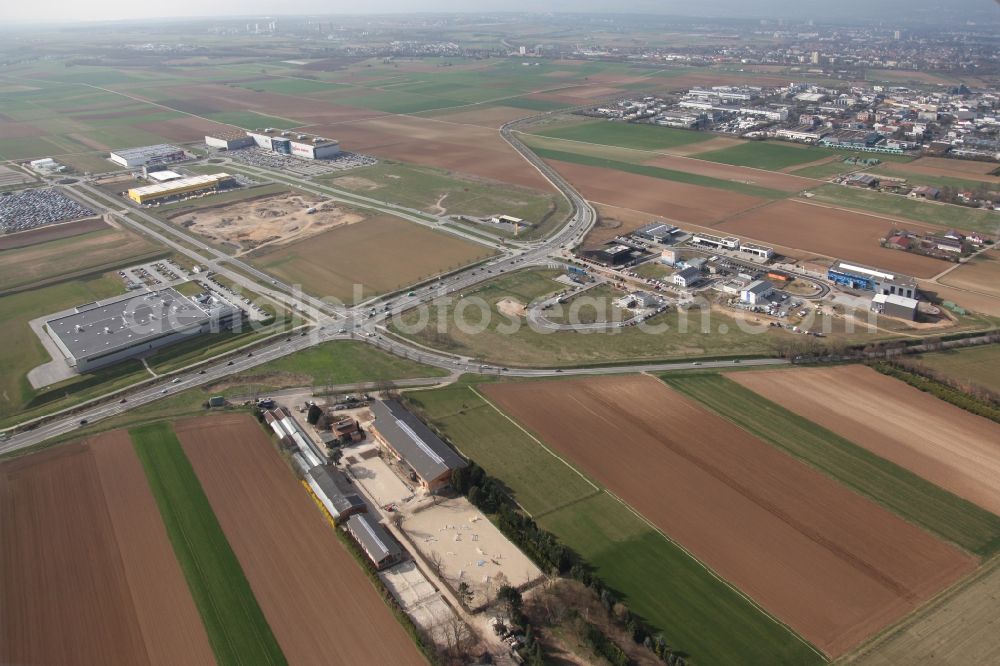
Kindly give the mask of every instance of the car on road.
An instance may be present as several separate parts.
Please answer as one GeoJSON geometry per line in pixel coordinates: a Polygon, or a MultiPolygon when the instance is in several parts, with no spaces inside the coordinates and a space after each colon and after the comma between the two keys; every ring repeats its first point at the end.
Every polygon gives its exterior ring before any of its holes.
{"type": "Polygon", "coordinates": [[[171,383],[176,384],[181,382],[181,378],[174,378],[171,383]]]}
{"type": "Polygon", "coordinates": [[[88,424],[88,419],[81,419],[79,422],[80,425],[84,425],[88,424]]]}
{"type": "Polygon", "coordinates": [[[201,369],[198,374],[206,374],[206,370],[205,369],[201,369]]]}
{"type": "Polygon", "coordinates": [[[165,388],[160,391],[161,394],[165,394],[169,391],[167,390],[169,389],[165,388]]]}
{"type": "Polygon", "coordinates": [[[119,404],[123,404],[127,402],[127,398],[122,398],[119,400],[119,404]]]}
{"type": "Polygon", "coordinates": [[[230,360],[227,364],[227,366],[231,366],[235,363],[234,362],[230,360]]]}

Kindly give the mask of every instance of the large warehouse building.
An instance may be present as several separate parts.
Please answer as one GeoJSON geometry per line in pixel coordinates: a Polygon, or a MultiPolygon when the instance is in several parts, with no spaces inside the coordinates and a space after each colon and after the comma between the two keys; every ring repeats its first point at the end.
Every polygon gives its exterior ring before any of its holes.
{"type": "Polygon", "coordinates": [[[80,372],[86,372],[187,339],[192,336],[231,326],[241,315],[240,311],[227,303],[210,297],[203,304],[187,298],[172,288],[130,295],[103,302],[96,302],[78,306],[73,313],[48,320],[45,325],[48,334],[66,358],[68,363],[80,372]]]}
{"type": "Polygon", "coordinates": [[[435,491],[449,484],[452,470],[466,467],[466,462],[416,417],[395,400],[372,402],[371,409],[375,419],[371,429],[379,444],[396,458],[407,465],[424,489],[435,491]]]}
{"type": "Polygon", "coordinates": [[[220,149],[233,150],[253,146],[255,142],[245,131],[234,130],[216,132],[205,136],[205,142],[207,146],[220,149]]]}
{"type": "Polygon", "coordinates": [[[186,178],[181,178],[128,190],[128,197],[139,204],[154,203],[176,197],[218,190],[221,186],[233,180],[229,173],[221,173],[194,176],[186,178]]]}
{"type": "Polygon", "coordinates": [[[835,261],[828,270],[828,279],[837,284],[860,290],[873,291],[877,294],[892,295],[897,295],[910,299],[916,299],[918,295],[916,282],[912,277],[891,273],[867,266],[841,261],[835,261]]]}
{"type": "Polygon", "coordinates": [[[322,159],[334,157],[340,153],[339,142],[335,140],[292,131],[285,131],[268,128],[264,130],[257,130],[246,133],[258,147],[268,149],[280,154],[291,155],[308,159],[322,159]]]}
{"type": "Polygon", "coordinates": [[[176,146],[164,144],[150,146],[117,150],[110,153],[110,160],[122,166],[129,168],[171,163],[187,159],[185,152],[176,146]]]}

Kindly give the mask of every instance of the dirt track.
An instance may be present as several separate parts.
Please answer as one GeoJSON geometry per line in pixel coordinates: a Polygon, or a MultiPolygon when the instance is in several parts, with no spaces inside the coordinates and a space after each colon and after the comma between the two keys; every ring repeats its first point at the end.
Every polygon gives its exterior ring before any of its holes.
{"type": "Polygon", "coordinates": [[[596,167],[585,166],[557,161],[551,161],[552,166],[578,189],[588,200],[643,211],[672,220],[703,225],[713,223],[744,210],[765,203],[763,199],[719,189],[688,184],[596,167]]]}
{"type": "MultiPolygon", "coordinates": [[[[720,232],[752,238],[766,242],[866,264],[919,277],[930,277],[947,268],[948,264],[941,260],[881,247],[879,242],[895,224],[890,220],[856,212],[809,204],[796,200],[783,200],[731,218],[715,227],[720,232]]],[[[912,230],[933,229],[918,223],[898,224],[912,230]]]]}
{"type": "Polygon", "coordinates": [[[894,379],[857,365],[831,368],[811,368],[786,371],[757,371],[730,375],[734,381],[962,497],[1000,516],[1000,426],[984,418],[973,415],[894,379]]]}
{"type": "Polygon", "coordinates": [[[215,663],[202,624],[174,555],[143,472],[125,432],[111,432],[84,444],[70,444],[0,465],[0,544],[3,548],[0,579],[0,664],[206,664],[215,663]]]}
{"type": "Polygon", "coordinates": [[[482,392],[590,475],[601,482],[713,569],[826,653],[838,656],[975,567],[975,560],[710,413],[648,376],[579,380],[483,385],[482,392]]]}
{"type": "Polygon", "coordinates": [[[259,425],[248,415],[223,415],[177,421],[175,430],[276,638],[290,664],[426,664],[357,563],[341,543],[312,500],[283,461],[259,425]]]}

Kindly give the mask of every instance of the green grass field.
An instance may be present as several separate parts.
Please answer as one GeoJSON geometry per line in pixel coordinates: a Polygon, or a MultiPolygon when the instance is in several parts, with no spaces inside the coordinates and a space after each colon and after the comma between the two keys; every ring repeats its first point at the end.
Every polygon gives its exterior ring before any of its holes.
{"type": "Polygon", "coordinates": [[[286,661],[256,600],[239,563],[224,535],[190,463],[169,424],[160,422],[129,430],[135,449],[142,464],[176,555],[183,571],[219,664],[282,664],[286,661]]]}
{"type": "Polygon", "coordinates": [[[534,147],[534,152],[546,160],[555,160],[588,166],[598,167],[688,184],[719,189],[767,199],[779,199],[788,197],[788,193],[760,186],[706,176],[689,172],[599,158],[572,152],[554,150],[534,147]]]}
{"type": "Polygon", "coordinates": [[[819,160],[830,155],[829,151],[804,147],[785,143],[756,141],[721,149],[695,154],[695,158],[740,166],[745,166],[775,171],[789,167],[819,160]]]}
{"type": "MultiPolygon", "coordinates": [[[[450,215],[466,215],[480,217],[498,214],[509,214],[536,224],[549,222],[557,207],[556,196],[545,192],[509,185],[462,178],[443,170],[391,162],[383,162],[375,166],[352,170],[348,173],[328,180],[329,184],[334,187],[432,213],[439,213],[438,204],[450,215]]],[[[542,226],[548,227],[561,220],[556,219],[542,226]]]]}
{"type": "Polygon", "coordinates": [[[484,399],[472,386],[457,385],[441,389],[412,391],[405,394],[407,402],[428,421],[433,423],[443,435],[490,474],[505,481],[519,504],[532,515],[538,516],[594,494],[596,487],[570,467],[560,462],[513,422],[484,399]]]}
{"type": "Polygon", "coordinates": [[[708,407],[763,440],[790,454],[861,494],[870,498],[904,518],[982,557],[987,557],[1000,550],[1000,518],[940,488],[916,475],[793,413],[718,374],[661,375],[667,384],[708,407]]]}
{"type": "Polygon", "coordinates": [[[534,132],[540,136],[629,148],[648,150],[657,150],[682,146],[703,142],[713,138],[712,134],[695,131],[641,124],[634,124],[616,121],[599,120],[590,122],[534,132]]]}
{"type": "Polygon", "coordinates": [[[542,517],[540,524],[557,535],[561,541],[585,558],[612,588],[623,594],[629,607],[659,629],[672,647],[688,652],[695,664],[737,664],[746,665],[795,664],[801,666],[825,663],[825,659],[788,629],[770,618],[678,547],[648,526],[606,492],[542,517]]]}
{"type": "Polygon", "coordinates": [[[212,113],[208,117],[212,120],[241,127],[250,130],[269,127],[280,129],[288,129],[306,124],[306,123],[294,119],[272,116],[255,112],[249,111],[229,111],[212,113]]]}
{"type": "Polygon", "coordinates": [[[361,341],[330,341],[266,363],[252,370],[245,371],[234,376],[232,380],[267,384],[271,386],[283,385],[294,386],[309,385],[313,386],[347,384],[417,378],[443,377],[449,375],[446,370],[391,355],[361,341]]]}
{"type": "Polygon", "coordinates": [[[1000,214],[990,211],[908,198],[904,196],[877,192],[834,184],[828,184],[815,189],[813,201],[827,203],[884,215],[899,217],[940,226],[944,228],[954,228],[991,234],[995,233],[1000,220],[1000,214]]]}
{"type": "Polygon", "coordinates": [[[932,369],[947,375],[960,382],[967,382],[987,388],[1000,394],[1000,345],[989,345],[922,355],[919,359],[920,363],[932,369]]]}

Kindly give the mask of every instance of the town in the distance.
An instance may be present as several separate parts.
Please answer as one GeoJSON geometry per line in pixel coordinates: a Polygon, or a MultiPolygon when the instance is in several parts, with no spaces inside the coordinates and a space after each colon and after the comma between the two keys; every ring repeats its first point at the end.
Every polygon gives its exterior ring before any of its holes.
{"type": "Polygon", "coordinates": [[[787,10],[719,0],[718,7],[530,14],[484,6],[447,14],[428,4],[411,13],[154,18],[150,8],[96,7],[89,20],[54,22],[18,7],[0,27],[0,471],[0,664],[591,664],[612,666],[998,664],[996,618],[1000,566],[1000,4],[962,0],[949,9],[921,0],[836,11],[810,0],[787,10]]]}

